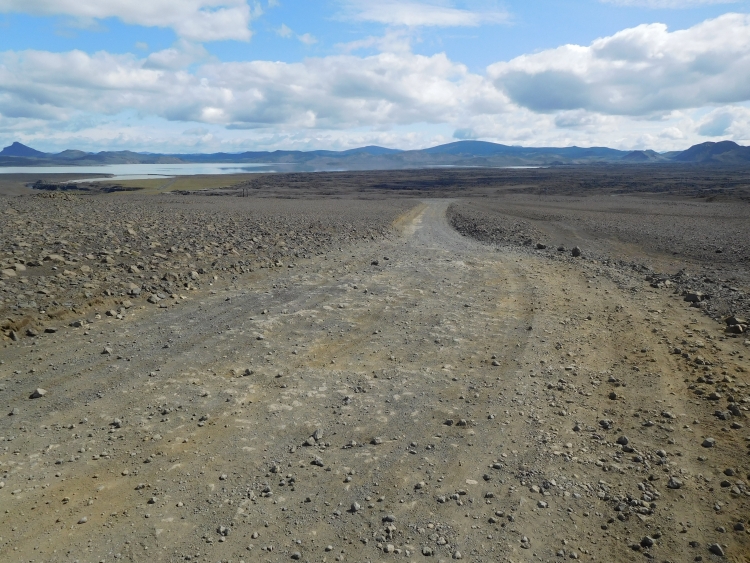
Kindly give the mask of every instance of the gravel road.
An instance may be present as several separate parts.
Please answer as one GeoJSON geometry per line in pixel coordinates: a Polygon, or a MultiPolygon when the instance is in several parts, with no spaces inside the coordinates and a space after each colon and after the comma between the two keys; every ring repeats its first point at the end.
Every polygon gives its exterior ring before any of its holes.
{"type": "Polygon", "coordinates": [[[393,558],[416,561],[639,561],[746,560],[750,466],[744,444],[750,351],[741,338],[726,338],[721,327],[676,297],[592,259],[552,260],[521,249],[481,244],[452,230],[445,216],[450,200],[429,200],[397,219],[392,239],[353,242],[287,268],[263,270],[250,282],[239,279],[190,292],[178,305],[133,307],[120,317],[92,316],[86,324],[4,345],[0,354],[0,474],[0,561],[387,561],[393,558]]]}

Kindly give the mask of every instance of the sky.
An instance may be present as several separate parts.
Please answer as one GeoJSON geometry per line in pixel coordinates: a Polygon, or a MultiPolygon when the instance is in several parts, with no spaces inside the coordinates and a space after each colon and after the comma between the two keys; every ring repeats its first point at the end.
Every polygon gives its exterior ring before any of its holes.
{"type": "Polygon", "coordinates": [[[170,153],[239,152],[251,150],[340,150],[369,145],[413,150],[469,138],[522,146],[606,146],[623,149],[683,150],[699,142],[729,140],[750,145],[750,0],[147,0],[0,0],[0,147],[17,141],[47,152],[77,149],[90,151],[124,150],[170,153]]]}

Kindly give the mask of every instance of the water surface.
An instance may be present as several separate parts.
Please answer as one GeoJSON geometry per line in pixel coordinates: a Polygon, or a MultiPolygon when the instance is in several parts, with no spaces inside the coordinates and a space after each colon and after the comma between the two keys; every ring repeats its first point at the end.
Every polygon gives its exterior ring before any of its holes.
{"type": "MultiPolygon", "coordinates": [[[[128,180],[158,178],[168,178],[176,176],[197,175],[215,175],[270,172],[275,172],[271,164],[239,163],[180,163],[176,164],[121,164],[90,166],[44,166],[22,167],[0,167],[0,174],[76,174],[87,175],[96,174],[107,175],[106,180],[128,180]]],[[[94,178],[85,181],[94,181],[98,179],[94,178]]]]}

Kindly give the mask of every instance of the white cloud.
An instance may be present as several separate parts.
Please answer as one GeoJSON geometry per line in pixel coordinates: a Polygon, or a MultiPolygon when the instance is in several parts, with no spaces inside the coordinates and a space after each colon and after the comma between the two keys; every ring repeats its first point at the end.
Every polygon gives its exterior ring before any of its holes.
{"type": "Polygon", "coordinates": [[[681,9],[692,8],[700,6],[720,4],[728,4],[737,2],[740,0],[599,0],[605,3],[613,4],[622,6],[633,7],[641,7],[653,9],[681,9]]]}
{"type": "Polygon", "coordinates": [[[318,42],[317,38],[316,38],[312,35],[309,33],[304,33],[306,34],[299,35],[297,36],[298,40],[306,45],[312,45],[318,42]]]}
{"type": "Polygon", "coordinates": [[[698,133],[703,136],[713,137],[724,136],[733,123],[734,119],[732,112],[723,109],[713,113],[700,123],[698,129],[698,133]]]}
{"type": "Polygon", "coordinates": [[[295,34],[294,31],[285,24],[283,24],[275,31],[278,35],[284,38],[290,38],[294,37],[302,43],[308,46],[310,46],[318,42],[318,39],[309,33],[307,33],[300,35],[295,34]]]}
{"type": "Polygon", "coordinates": [[[143,67],[151,69],[168,69],[177,70],[187,67],[192,64],[209,60],[210,56],[206,50],[202,45],[188,42],[180,39],[173,47],[160,51],[152,53],[148,56],[144,62],[143,67]]]}
{"type": "Polygon", "coordinates": [[[128,24],[155,27],[172,28],[178,36],[192,41],[239,40],[248,41],[252,35],[249,27],[251,19],[260,15],[262,11],[256,3],[252,9],[245,0],[152,0],[144,1],[122,0],[0,0],[0,13],[25,13],[35,15],[61,15],[73,17],[85,22],[114,17],[128,24]]]}
{"type": "Polygon", "coordinates": [[[488,23],[506,23],[509,19],[509,15],[506,11],[498,9],[484,10],[477,10],[457,8],[443,3],[408,0],[380,0],[376,2],[369,0],[344,0],[344,14],[347,18],[358,21],[366,21],[396,26],[419,27],[461,27],[466,26],[473,27],[488,23]]]}
{"type": "Polygon", "coordinates": [[[611,117],[582,110],[562,111],[556,115],[554,120],[555,126],[559,128],[582,129],[600,128],[611,122],[611,117]]]}
{"type": "Polygon", "coordinates": [[[193,72],[174,68],[171,49],[145,59],[105,53],[91,55],[78,51],[57,54],[37,51],[0,53],[0,115],[58,120],[75,111],[112,115],[129,109],[175,121],[189,121],[255,128],[282,125],[302,128],[339,129],[351,127],[386,126],[420,123],[442,123],[469,114],[503,111],[506,98],[482,77],[469,73],[464,66],[450,61],[443,53],[429,57],[405,53],[384,53],[369,57],[338,56],[308,59],[300,63],[266,62],[206,63],[193,72]]]}
{"type": "Polygon", "coordinates": [[[280,36],[284,38],[288,38],[294,35],[294,31],[285,24],[282,24],[276,31],[276,33],[280,36]]]}
{"type": "Polygon", "coordinates": [[[750,138],[750,108],[739,106],[726,106],[728,107],[717,108],[706,115],[696,123],[696,129],[699,135],[706,137],[723,138],[727,137],[734,138],[750,138]]]}
{"type": "Polygon", "coordinates": [[[412,40],[410,31],[399,29],[388,29],[383,36],[372,36],[342,44],[336,45],[341,51],[348,53],[368,49],[375,49],[381,52],[389,52],[393,53],[406,52],[410,52],[412,40]]]}
{"type": "Polygon", "coordinates": [[[750,99],[750,16],[743,14],[728,14],[685,30],[669,32],[664,24],[641,25],[595,41],[589,46],[567,45],[492,65],[488,69],[488,75],[514,102],[538,112],[582,109],[606,114],[642,116],[679,109],[741,102],[750,99]]]}

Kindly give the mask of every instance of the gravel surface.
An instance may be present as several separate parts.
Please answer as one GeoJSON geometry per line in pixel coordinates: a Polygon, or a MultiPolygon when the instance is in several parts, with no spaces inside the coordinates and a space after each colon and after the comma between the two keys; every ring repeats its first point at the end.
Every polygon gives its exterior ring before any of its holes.
{"type": "MultiPolygon", "coordinates": [[[[458,234],[445,216],[451,201],[435,199],[420,205],[380,202],[373,207],[325,202],[359,231],[374,222],[385,229],[382,236],[354,237],[284,265],[236,275],[214,269],[217,279],[183,292],[165,308],[143,300],[110,316],[95,306],[76,323],[59,324],[56,332],[3,340],[0,354],[0,498],[0,561],[189,561],[427,561],[517,562],[522,561],[741,561],[749,551],[750,463],[745,452],[750,394],[750,342],[730,334],[675,293],[652,285],[641,271],[591,257],[584,245],[582,256],[517,244],[489,245],[458,234]]],[[[117,215],[117,208],[88,204],[89,216],[117,215]]],[[[184,226],[197,234],[210,223],[198,213],[198,223],[184,226]]],[[[197,202],[198,210],[230,204],[197,202]]]]}

